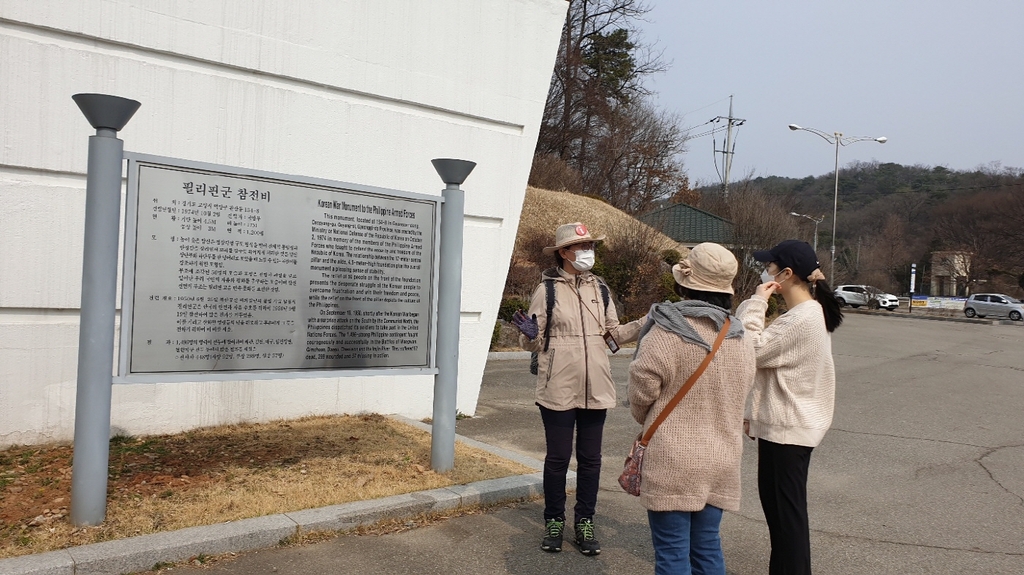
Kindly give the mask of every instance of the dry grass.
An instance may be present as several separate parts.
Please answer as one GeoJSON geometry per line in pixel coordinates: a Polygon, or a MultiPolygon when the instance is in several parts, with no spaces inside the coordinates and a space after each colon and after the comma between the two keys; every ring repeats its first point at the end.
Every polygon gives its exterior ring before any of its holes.
{"type": "MultiPolygon", "coordinates": [[[[555,228],[559,225],[579,221],[585,223],[594,235],[608,235],[606,242],[610,248],[615,248],[616,236],[615,231],[629,227],[636,218],[600,200],[567,192],[557,192],[530,187],[527,190],[517,235],[517,251],[526,244],[520,246],[519,240],[539,236],[545,238],[549,243],[553,241],[555,228]]],[[[660,232],[655,232],[661,244],[660,249],[674,249],[683,254],[687,253],[687,249],[660,232]]],[[[516,254],[522,256],[528,256],[524,253],[516,254]]]]}
{"type": "Polygon", "coordinates": [[[68,522],[71,451],[70,446],[16,447],[0,453],[0,559],[125,537],[388,496],[532,472],[530,468],[457,443],[454,470],[443,475],[430,471],[430,434],[381,416],[315,417],[299,420],[217,427],[178,434],[143,438],[114,438],[111,447],[107,518],[101,526],[77,529],[68,522]]]}

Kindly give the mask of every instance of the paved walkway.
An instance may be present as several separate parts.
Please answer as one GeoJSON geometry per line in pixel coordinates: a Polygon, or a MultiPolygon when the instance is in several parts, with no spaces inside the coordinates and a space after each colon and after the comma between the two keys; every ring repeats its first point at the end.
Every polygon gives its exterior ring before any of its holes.
{"type": "MultiPolygon", "coordinates": [[[[1024,574],[1024,393],[1024,330],[1021,326],[955,322],[907,321],[907,317],[852,313],[833,339],[839,384],[834,426],[813,456],[809,486],[814,572],[845,575],[977,573],[1024,574]]],[[[570,544],[558,555],[539,551],[542,504],[537,501],[518,503],[385,536],[344,535],[316,545],[267,549],[301,525],[339,528],[385,514],[411,516],[423,510],[509,496],[537,494],[539,478],[536,474],[488,484],[365,502],[344,511],[338,506],[95,545],[0,562],[0,573],[123,573],[191,556],[257,549],[208,568],[174,567],[174,573],[291,573],[309,575],[345,573],[444,574],[652,573],[653,559],[645,513],[636,499],[620,491],[615,480],[625,453],[638,428],[625,409],[611,409],[605,435],[605,466],[596,523],[604,552],[595,558],[581,556],[570,544]]],[[[525,358],[490,360],[475,417],[458,422],[458,434],[537,463],[543,456],[543,438],[525,358]]],[[[768,536],[756,495],[756,450],[748,443],[743,465],[744,498],[740,512],[726,514],[721,530],[729,574],[754,574],[767,572],[768,536]]],[[[628,357],[616,356],[611,364],[623,398],[628,357]]]]}

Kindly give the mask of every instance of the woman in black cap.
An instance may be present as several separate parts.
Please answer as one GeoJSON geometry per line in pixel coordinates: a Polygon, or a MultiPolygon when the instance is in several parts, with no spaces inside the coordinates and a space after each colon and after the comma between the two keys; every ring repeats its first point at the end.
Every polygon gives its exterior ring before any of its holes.
{"type": "Polygon", "coordinates": [[[811,452],[822,440],[832,421],[835,391],[835,374],[831,345],[831,333],[843,322],[840,306],[820,269],[815,252],[805,241],[786,240],[770,250],[754,252],[754,259],[767,264],[753,296],[738,307],[736,314],[754,343],[757,362],[757,370],[744,424],[747,435],[758,440],[758,485],[759,495],[770,533],[771,550],[769,575],[802,575],[811,573],[809,530],[806,487],[811,452]],[[787,304],[787,312],[765,328],[765,314],[771,293],[780,293],[787,304]]]}

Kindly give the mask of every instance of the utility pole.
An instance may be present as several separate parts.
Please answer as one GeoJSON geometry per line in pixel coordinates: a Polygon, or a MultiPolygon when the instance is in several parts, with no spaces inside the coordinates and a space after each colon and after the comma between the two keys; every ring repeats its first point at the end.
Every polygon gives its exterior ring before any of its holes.
{"type": "Polygon", "coordinates": [[[723,196],[727,201],[728,195],[728,187],[732,161],[735,149],[735,143],[733,139],[733,126],[737,127],[743,124],[746,120],[733,117],[733,95],[730,95],[730,100],[729,113],[728,117],[718,116],[711,121],[727,120],[726,138],[722,150],[715,149],[715,153],[721,153],[723,156],[723,196]]]}

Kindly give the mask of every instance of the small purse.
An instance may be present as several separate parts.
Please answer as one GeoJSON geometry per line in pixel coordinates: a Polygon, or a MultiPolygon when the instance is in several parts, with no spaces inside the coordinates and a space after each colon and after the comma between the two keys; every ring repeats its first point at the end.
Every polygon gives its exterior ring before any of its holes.
{"type": "Polygon", "coordinates": [[[624,468],[618,479],[620,486],[628,493],[635,496],[640,496],[644,455],[650,440],[656,430],[704,372],[719,349],[729,329],[731,320],[727,317],[721,330],[718,334],[713,346],[702,362],[662,411],[646,432],[637,436],[624,463],[624,468]]]}

